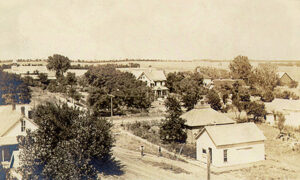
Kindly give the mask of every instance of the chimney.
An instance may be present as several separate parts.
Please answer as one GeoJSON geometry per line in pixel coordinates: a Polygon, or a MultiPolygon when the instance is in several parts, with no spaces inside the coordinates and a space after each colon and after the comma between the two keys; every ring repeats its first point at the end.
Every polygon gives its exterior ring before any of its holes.
{"type": "Polygon", "coordinates": [[[13,111],[16,110],[16,104],[14,102],[12,105],[12,109],[13,111]]]}
{"type": "Polygon", "coordinates": [[[21,112],[22,116],[25,116],[25,107],[23,105],[21,108],[21,112]]]}

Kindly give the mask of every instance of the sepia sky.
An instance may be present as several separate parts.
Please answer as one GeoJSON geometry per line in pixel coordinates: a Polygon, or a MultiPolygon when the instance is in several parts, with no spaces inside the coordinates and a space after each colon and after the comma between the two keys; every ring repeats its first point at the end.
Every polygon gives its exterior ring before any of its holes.
{"type": "Polygon", "coordinates": [[[33,58],[45,58],[55,53],[62,54],[72,59],[123,59],[128,58],[161,59],[231,59],[239,54],[247,56],[251,59],[300,59],[300,0],[186,0],[11,0],[7,1],[0,1],[0,59],[33,58]]]}

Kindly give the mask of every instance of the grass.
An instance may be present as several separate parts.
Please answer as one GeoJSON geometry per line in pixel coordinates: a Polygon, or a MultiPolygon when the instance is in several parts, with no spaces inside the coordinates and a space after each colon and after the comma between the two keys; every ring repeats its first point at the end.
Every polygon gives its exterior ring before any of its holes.
{"type": "Polygon", "coordinates": [[[165,148],[172,152],[176,153],[176,154],[180,153],[190,158],[196,159],[196,146],[191,144],[183,144],[177,143],[167,144],[163,144],[160,139],[159,132],[159,122],[155,121],[145,121],[141,122],[137,122],[129,124],[126,124],[126,129],[130,131],[135,135],[147,140],[147,141],[165,148]]]}

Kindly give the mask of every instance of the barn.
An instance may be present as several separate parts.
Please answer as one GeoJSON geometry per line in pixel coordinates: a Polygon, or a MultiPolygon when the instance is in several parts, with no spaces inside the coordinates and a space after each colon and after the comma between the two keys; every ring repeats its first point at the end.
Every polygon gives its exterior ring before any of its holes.
{"type": "Polygon", "coordinates": [[[278,72],[277,74],[280,82],[280,86],[281,84],[282,86],[291,84],[293,80],[286,72],[278,72]]]}
{"type": "Polygon", "coordinates": [[[221,167],[260,161],[265,159],[265,150],[264,143],[265,139],[266,139],[264,135],[255,124],[251,122],[252,123],[246,123],[232,124],[213,126],[207,126],[200,132],[196,138],[197,148],[197,160],[206,163],[207,161],[207,155],[209,152],[211,159],[211,164],[216,167],[221,167]]]}

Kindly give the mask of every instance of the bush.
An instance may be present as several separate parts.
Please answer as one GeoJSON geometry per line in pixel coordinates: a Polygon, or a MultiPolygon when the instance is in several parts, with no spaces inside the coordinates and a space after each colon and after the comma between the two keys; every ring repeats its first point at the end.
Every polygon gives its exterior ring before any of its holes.
{"type": "Polygon", "coordinates": [[[299,99],[299,95],[298,97],[294,92],[288,91],[285,91],[281,92],[277,92],[275,95],[276,98],[286,99],[290,99],[297,100],[299,99]]]}
{"type": "Polygon", "coordinates": [[[291,88],[297,88],[298,84],[298,82],[294,80],[289,84],[290,89],[291,88]]]}
{"type": "Polygon", "coordinates": [[[272,102],[274,99],[275,98],[273,92],[269,90],[269,91],[264,92],[261,97],[261,100],[264,102],[272,102]]]}

